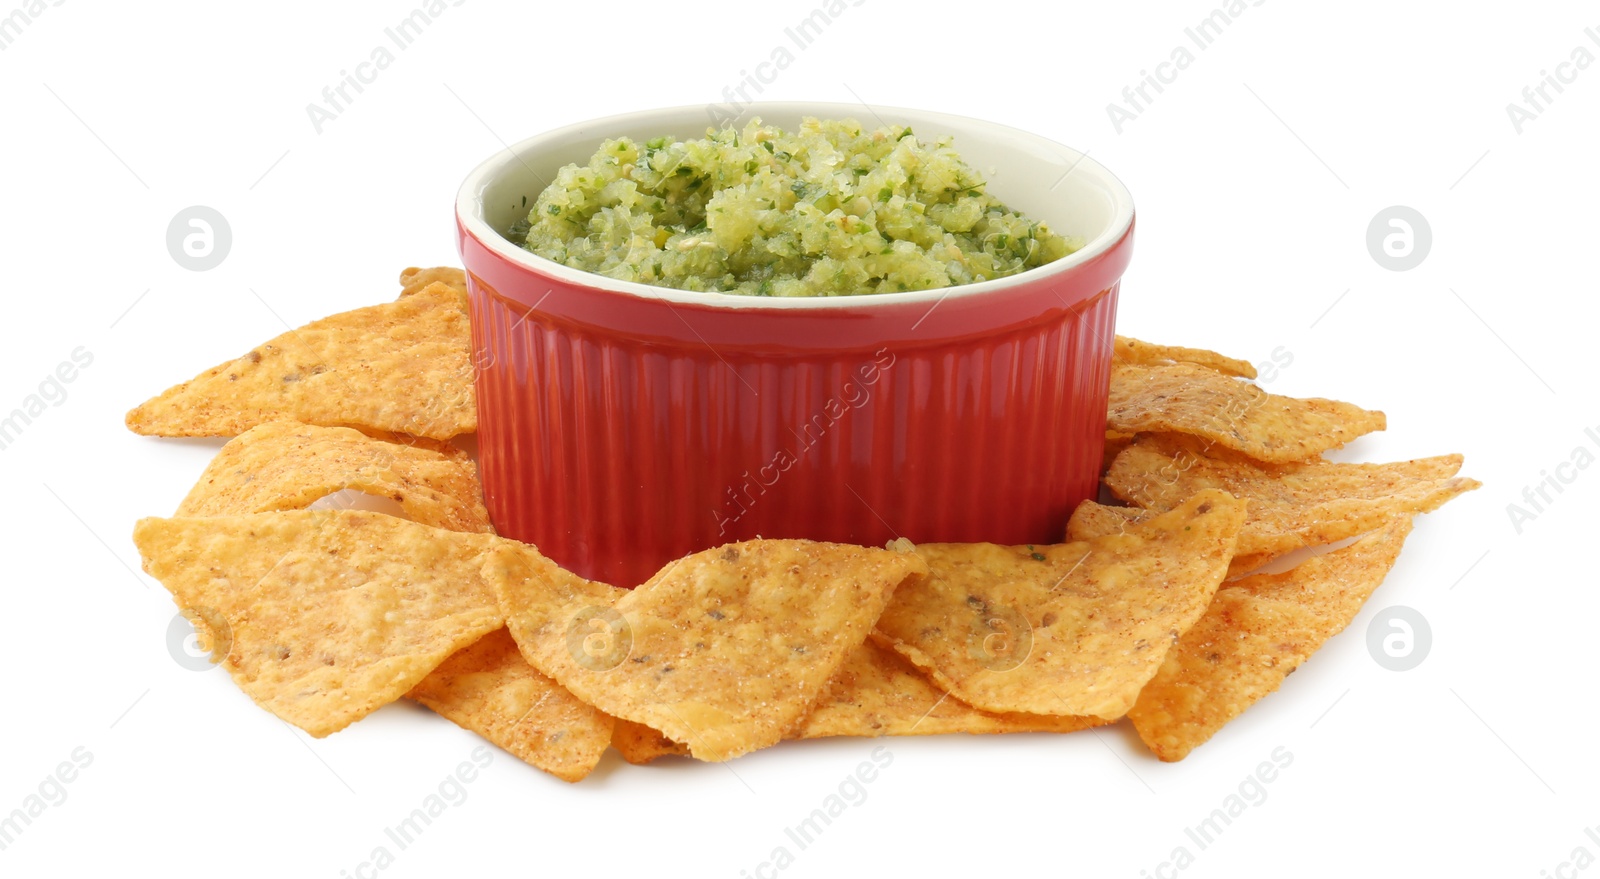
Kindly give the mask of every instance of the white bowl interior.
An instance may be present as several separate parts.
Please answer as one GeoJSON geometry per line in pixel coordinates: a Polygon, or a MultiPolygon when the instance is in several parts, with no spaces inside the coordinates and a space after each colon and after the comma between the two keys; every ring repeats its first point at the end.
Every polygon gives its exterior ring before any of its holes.
{"type": "MultiPolygon", "coordinates": [[[[1068,257],[1012,277],[945,290],[876,294],[869,297],[847,297],[853,306],[869,304],[863,300],[900,302],[953,295],[968,295],[1044,274],[1065,271],[1104,251],[1121,238],[1134,216],[1130,193],[1106,168],[1078,151],[1033,134],[981,120],[930,111],[831,103],[771,102],[751,105],[740,123],[754,116],[785,129],[797,127],[803,117],[854,118],[865,127],[910,125],[921,140],[949,134],[962,158],[989,181],[988,191],[1016,211],[1048,223],[1057,233],[1082,239],[1084,247],[1068,257]]],[[[457,209],[469,229],[498,253],[573,282],[655,298],[704,302],[709,298],[737,307],[816,307],[838,302],[830,297],[773,298],[687,292],[610,279],[550,262],[509,242],[503,234],[516,220],[524,218],[539,194],[562,165],[587,162],[602,140],[626,135],[640,141],[667,134],[684,140],[703,136],[712,121],[706,107],[677,107],[622,115],[568,126],[519,142],[480,165],[462,186],[457,209]]]]}

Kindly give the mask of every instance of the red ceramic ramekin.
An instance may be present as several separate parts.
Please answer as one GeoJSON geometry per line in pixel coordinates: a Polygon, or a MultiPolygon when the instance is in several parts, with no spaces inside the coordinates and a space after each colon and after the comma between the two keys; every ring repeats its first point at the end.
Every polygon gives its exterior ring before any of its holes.
{"type": "MultiPolygon", "coordinates": [[[[637,113],[570,126],[519,143],[479,166],[463,183],[457,206],[460,253],[468,273],[480,424],[479,451],[488,508],[499,533],[538,545],[545,554],[582,576],[631,587],[683,554],[758,535],[880,545],[890,539],[1048,543],[1058,541],[1073,507],[1095,493],[1101,456],[1118,284],[1130,256],[1134,216],[1129,192],[1105,168],[1077,151],[1016,129],[936,112],[878,107],[869,121],[912,125],[920,137],[954,134],[956,148],[1006,204],[1087,243],[1070,257],[1010,278],[941,290],[824,298],[768,298],[664,289],[590,274],[537,257],[502,237],[563,164],[586,161],[604,137],[700,136],[709,122],[705,107],[686,107],[637,113]]],[[[861,118],[863,106],[772,102],[749,108],[766,122],[790,129],[804,117],[861,118]]]]}

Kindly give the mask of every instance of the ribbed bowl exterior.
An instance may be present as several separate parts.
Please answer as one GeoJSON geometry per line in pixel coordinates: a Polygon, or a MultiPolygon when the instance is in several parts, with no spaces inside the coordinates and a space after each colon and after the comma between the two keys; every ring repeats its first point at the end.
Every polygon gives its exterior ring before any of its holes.
{"type": "Polygon", "coordinates": [[[585,577],[625,586],[639,585],[673,557],[751,537],[808,538],[875,546],[900,536],[916,542],[979,541],[1013,544],[1059,542],[1073,507],[1095,494],[1101,460],[1118,284],[1068,296],[1060,288],[1011,297],[997,328],[960,312],[923,314],[911,332],[875,333],[869,325],[839,318],[838,347],[824,345],[828,319],[771,311],[732,318],[726,310],[651,305],[659,334],[642,331],[632,304],[594,306],[594,291],[569,288],[548,278],[521,279],[526,267],[491,266],[463,234],[478,373],[479,451],[487,504],[499,533],[535,544],[549,557],[585,577]]]}

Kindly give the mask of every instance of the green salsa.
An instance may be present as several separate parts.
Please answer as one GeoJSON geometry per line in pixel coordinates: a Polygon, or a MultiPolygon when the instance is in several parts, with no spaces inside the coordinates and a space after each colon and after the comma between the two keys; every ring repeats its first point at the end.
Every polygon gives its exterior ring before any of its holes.
{"type": "Polygon", "coordinates": [[[920,141],[907,126],[866,130],[853,120],[827,121],[808,118],[793,133],[753,120],[741,129],[709,130],[703,139],[682,141],[664,135],[639,143],[627,137],[604,141],[588,163],[564,166],[508,236],[529,250],[552,261],[612,278],[686,290],[765,296],[832,296],[935,289],[1004,277],[1057,260],[1082,246],[1007,208],[987,192],[984,178],[959,157],[949,136],[920,141]]]}

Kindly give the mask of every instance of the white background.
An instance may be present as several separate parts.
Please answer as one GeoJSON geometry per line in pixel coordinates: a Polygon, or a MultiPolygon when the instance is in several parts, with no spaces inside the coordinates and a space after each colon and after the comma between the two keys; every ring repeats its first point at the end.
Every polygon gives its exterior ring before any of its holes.
{"type": "MultiPolygon", "coordinates": [[[[1389,413],[1389,432],[1358,441],[1344,456],[1388,460],[1459,451],[1485,488],[1420,521],[1396,570],[1356,622],[1275,693],[1179,765],[1156,763],[1126,727],[1062,737],[841,740],[786,745],[723,765],[625,766],[611,756],[586,783],[570,787],[502,755],[382,876],[434,876],[497,868],[512,876],[594,873],[752,877],[778,844],[796,854],[784,877],[898,873],[1151,876],[1183,844],[1195,861],[1158,875],[1596,875],[1562,867],[1600,819],[1594,746],[1595,505],[1600,468],[1586,469],[1518,533],[1506,508],[1600,430],[1593,382],[1599,66],[1584,71],[1519,135],[1504,108],[1571,54],[1600,16],[1579,2],[1526,5],[1266,2],[1249,8],[1119,135],[1105,111],[1214,7],[1209,0],[1129,4],[905,4],[868,0],[846,10],[762,96],[925,107],[1012,124],[1089,151],[1126,181],[1139,207],[1139,236],[1119,315],[1122,332],[1266,361],[1280,345],[1294,356],[1271,390],[1350,400],[1389,413]],[[1368,220],[1393,203],[1418,208],[1432,224],[1433,252],[1409,273],[1380,269],[1364,243],[1368,220]],[[1432,624],[1432,652],[1416,671],[1386,672],[1367,653],[1365,626],[1380,608],[1414,607],[1432,624]],[[854,805],[803,852],[783,836],[882,743],[894,759],[854,805]],[[1280,746],[1294,762],[1203,852],[1185,835],[1280,746]]],[[[129,536],[136,517],[169,514],[220,443],[139,439],[121,426],[128,407],[295,324],[394,296],[399,268],[454,262],[451,201],[465,172],[509,142],[570,122],[637,109],[713,101],[782,43],[813,3],[469,3],[449,8],[319,135],[305,112],[415,7],[407,0],[362,5],[68,2],[46,8],[0,55],[0,227],[5,275],[0,413],[19,405],[80,345],[94,361],[0,456],[6,572],[0,627],[4,680],[0,814],[15,808],[80,745],[94,761],[0,856],[3,876],[85,875],[143,864],[237,876],[349,876],[479,741],[420,708],[397,705],[320,742],[255,709],[220,670],[186,671],[168,651],[172,601],[139,567],[129,536]],[[180,269],[165,248],[168,220],[194,203],[221,210],[234,230],[230,256],[209,273],[180,269]]]]}

